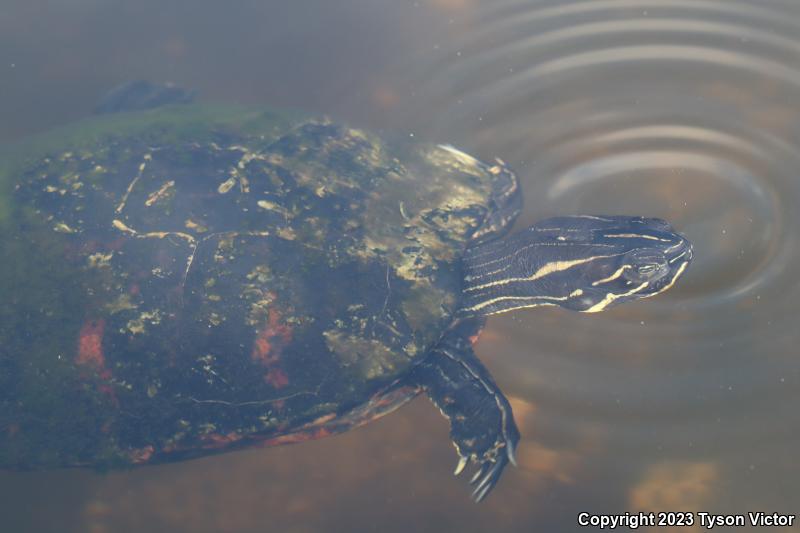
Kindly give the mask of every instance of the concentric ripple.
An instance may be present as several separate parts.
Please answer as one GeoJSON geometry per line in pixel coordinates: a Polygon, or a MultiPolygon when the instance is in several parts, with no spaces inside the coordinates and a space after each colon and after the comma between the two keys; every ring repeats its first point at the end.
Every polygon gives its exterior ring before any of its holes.
{"type": "Polygon", "coordinates": [[[667,219],[695,243],[695,261],[677,287],[659,298],[590,318],[538,310],[492,323],[504,334],[483,349],[502,352],[509,359],[500,370],[520,395],[565,416],[560,425],[607,418],[630,442],[640,445],[655,437],[638,433],[661,422],[666,428],[658,442],[675,445],[688,438],[711,447],[730,435],[743,445],[753,442],[752,428],[742,421],[769,413],[775,422],[759,428],[760,434],[785,434],[786,408],[799,400],[798,388],[785,386],[786,380],[798,380],[794,362],[797,317],[800,313],[800,246],[800,3],[791,1],[671,0],[497,1],[454,22],[455,30],[421,74],[416,94],[426,115],[412,116],[413,127],[430,137],[449,140],[482,157],[502,157],[519,173],[527,201],[521,224],[557,214],[588,213],[643,214],[667,219]]]}

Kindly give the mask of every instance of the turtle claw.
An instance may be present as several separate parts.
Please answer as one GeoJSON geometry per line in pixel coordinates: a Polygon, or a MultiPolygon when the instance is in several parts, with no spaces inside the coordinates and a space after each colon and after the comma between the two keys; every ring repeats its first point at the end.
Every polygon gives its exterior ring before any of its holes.
{"type": "Polygon", "coordinates": [[[490,445],[485,447],[477,448],[473,439],[460,439],[456,446],[459,456],[459,460],[455,470],[456,475],[460,474],[470,462],[478,466],[468,483],[473,486],[472,497],[477,504],[485,499],[493,489],[499,480],[507,464],[517,465],[515,450],[519,440],[519,433],[512,419],[509,419],[495,435],[495,441],[490,445]]]}
{"type": "Polygon", "coordinates": [[[454,475],[456,476],[460,475],[466,466],[468,462],[468,457],[464,456],[459,456],[459,461],[454,471],[454,475]]]}
{"type": "Polygon", "coordinates": [[[471,485],[475,484],[484,473],[486,469],[487,465],[487,463],[483,463],[478,469],[470,480],[470,485],[471,485]]]}
{"type": "Polygon", "coordinates": [[[514,467],[518,467],[517,460],[516,461],[515,451],[517,443],[516,441],[509,441],[506,447],[506,453],[509,461],[514,467]]]}
{"type": "MultiPolygon", "coordinates": [[[[506,454],[498,454],[496,459],[486,459],[480,463],[480,465],[469,481],[470,485],[475,485],[474,489],[472,493],[472,497],[476,503],[481,502],[491,491],[498,481],[506,465],[510,462],[516,466],[516,462],[512,460],[514,456],[513,451],[509,448],[506,454]]],[[[454,472],[456,476],[461,474],[470,461],[470,457],[460,455],[459,460],[454,472]]]]}
{"type": "Polygon", "coordinates": [[[470,483],[476,485],[472,493],[472,497],[476,503],[481,502],[491,491],[495,486],[501,475],[508,461],[507,455],[502,455],[494,462],[484,462],[470,483]]]}

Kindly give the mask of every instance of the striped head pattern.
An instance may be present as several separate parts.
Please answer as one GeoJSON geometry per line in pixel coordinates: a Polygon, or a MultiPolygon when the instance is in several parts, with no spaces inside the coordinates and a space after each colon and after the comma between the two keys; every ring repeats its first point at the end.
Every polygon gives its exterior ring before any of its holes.
{"type": "Polygon", "coordinates": [[[507,238],[476,245],[466,250],[463,262],[464,282],[460,316],[477,316],[494,314],[521,308],[554,305],[582,312],[598,312],[627,301],[654,296],[669,289],[685,271],[692,259],[692,247],[689,241],[661,219],[629,216],[567,216],[547,219],[507,238]]]}

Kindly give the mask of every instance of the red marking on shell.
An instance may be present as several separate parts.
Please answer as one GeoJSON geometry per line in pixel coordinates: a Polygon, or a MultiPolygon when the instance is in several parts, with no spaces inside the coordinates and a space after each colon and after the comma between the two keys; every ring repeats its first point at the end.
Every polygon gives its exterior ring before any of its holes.
{"type": "Polygon", "coordinates": [[[324,427],[320,427],[304,431],[300,431],[263,440],[257,444],[265,447],[297,443],[312,440],[324,438],[333,435],[334,432],[324,427]]]}
{"type": "Polygon", "coordinates": [[[260,363],[268,369],[263,378],[268,383],[277,389],[285,387],[289,382],[289,378],[280,366],[280,357],[283,350],[292,340],[292,331],[291,327],[281,322],[280,312],[270,308],[267,322],[256,336],[251,354],[252,360],[260,363]]]}
{"type": "Polygon", "coordinates": [[[215,449],[227,447],[229,445],[242,439],[242,436],[234,432],[232,432],[225,435],[216,433],[207,434],[200,437],[203,442],[202,448],[206,449],[215,449]]]}
{"type": "Polygon", "coordinates": [[[311,422],[311,426],[321,425],[333,420],[337,417],[336,413],[329,413],[329,414],[321,416],[311,422]]]}
{"type": "MultiPolygon", "coordinates": [[[[105,319],[87,320],[80,330],[79,334],[77,355],[74,360],[75,364],[81,367],[93,370],[100,379],[107,381],[112,378],[112,373],[105,365],[105,358],[102,346],[102,342],[105,326],[105,319]]],[[[114,389],[109,383],[101,383],[96,386],[99,391],[109,397],[114,404],[118,404],[114,389]]]]}
{"type": "Polygon", "coordinates": [[[148,445],[137,449],[133,449],[128,452],[128,456],[131,462],[135,464],[140,464],[148,462],[153,455],[155,451],[154,447],[152,445],[148,445]]]}
{"type": "Polygon", "coordinates": [[[136,283],[132,283],[134,284],[131,284],[128,291],[130,295],[137,296],[140,292],[140,288],[138,284],[136,283]]]}
{"type": "Polygon", "coordinates": [[[278,368],[273,368],[268,370],[264,377],[265,381],[277,389],[283,388],[288,385],[289,381],[288,377],[282,369],[278,368]]]}
{"type": "Polygon", "coordinates": [[[470,342],[473,346],[477,343],[479,339],[485,342],[486,341],[497,340],[498,336],[492,330],[486,331],[482,325],[481,327],[468,338],[470,342]]]}
{"type": "Polygon", "coordinates": [[[102,340],[105,326],[105,322],[102,318],[97,320],[88,320],[81,328],[79,334],[78,351],[75,361],[76,365],[93,367],[101,378],[107,379],[111,377],[110,371],[105,368],[105,358],[102,347],[102,340]]]}
{"type": "Polygon", "coordinates": [[[188,442],[175,441],[167,442],[160,450],[161,455],[167,454],[200,448],[207,450],[215,450],[222,449],[245,438],[245,436],[235,432],[231,432],[227,434],[213,433],[205,434],[198,437],[199,445],[196,441],[188,442]]]}
{"type": "Polygon", "coordinates": [[[17,423],[11,423],[5,428],[8,437],[11,438],[15,436],[19,433],[20,429],[20,425],[17,423]]]}

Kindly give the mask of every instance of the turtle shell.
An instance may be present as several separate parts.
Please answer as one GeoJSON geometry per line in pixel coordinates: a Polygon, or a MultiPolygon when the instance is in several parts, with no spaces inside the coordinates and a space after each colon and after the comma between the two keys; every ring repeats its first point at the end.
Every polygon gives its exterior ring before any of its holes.
{"type": "Polygon", "coordinates": [[[414,391],[395,387],[452,322],[460,291],[459,257],[490,211],[494,169],[448,147],[387,141],[362,130],[288,113],[181,106],[173,108],[92,119],[29,144],[3,174],[0,196],[0,290],[0,466],[16,468],[74,465],[112,465],[167,461],[260,442],[275,444],[338,431],[388,411],[413,396],[414,391]]]}

